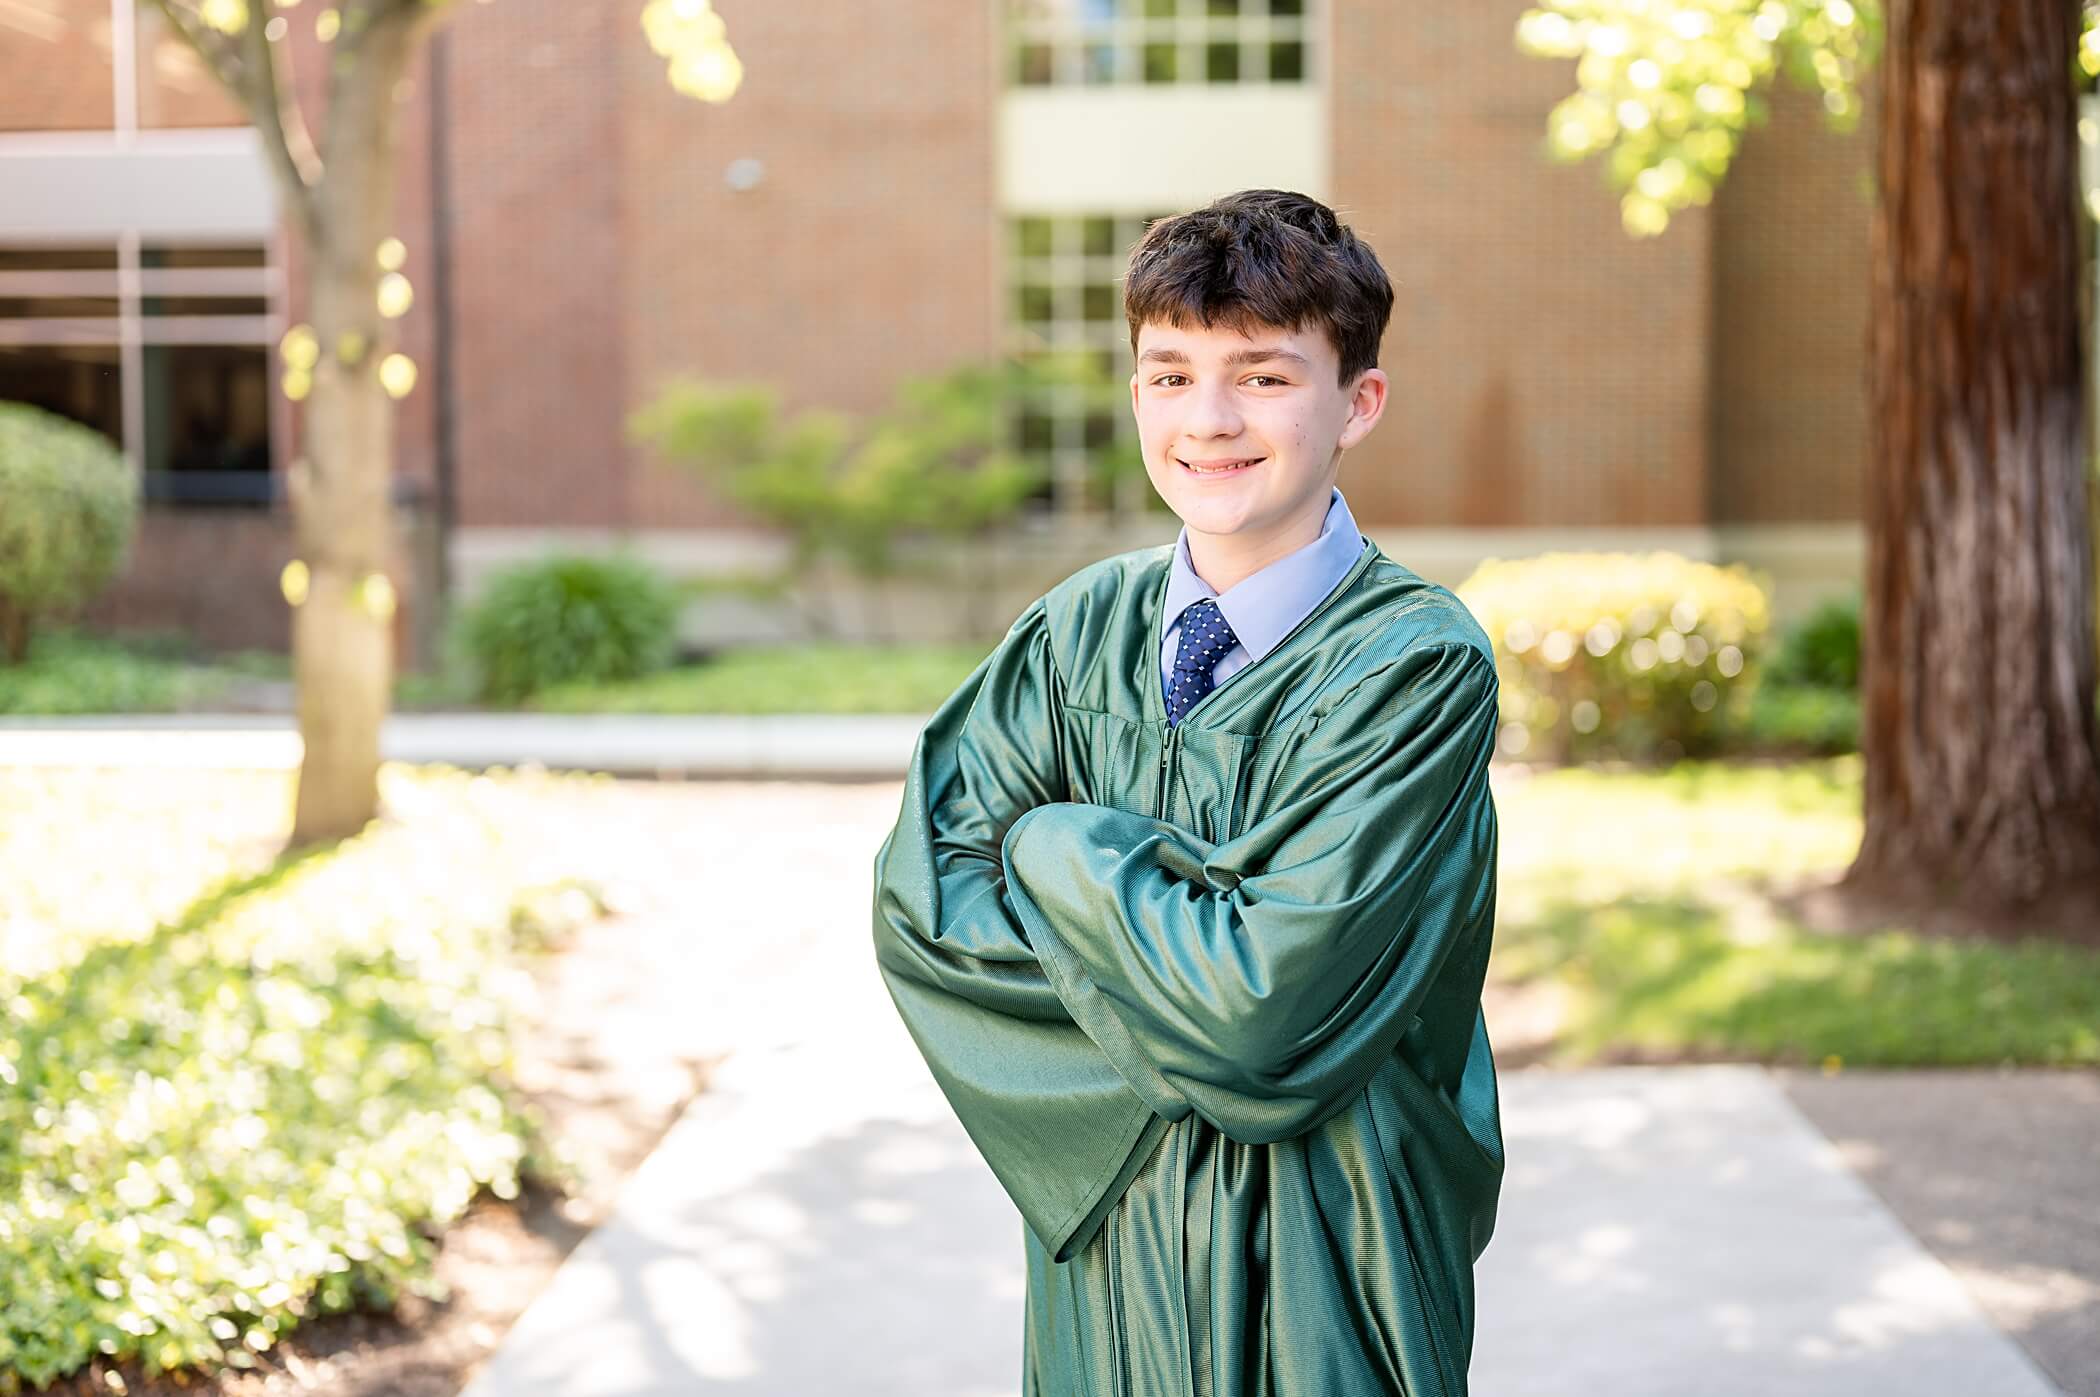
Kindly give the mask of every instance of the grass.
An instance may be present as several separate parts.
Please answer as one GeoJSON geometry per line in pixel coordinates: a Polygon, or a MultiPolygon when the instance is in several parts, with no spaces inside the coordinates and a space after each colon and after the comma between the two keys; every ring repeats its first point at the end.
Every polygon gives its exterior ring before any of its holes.
{"type": "Polygon", "coordinates": [[[33,634],[28,660],[17,666],[0,665],[0,716],[63,716],[89,714],[174,712],[208,707],[244,678],[290,677],[287,657],[256,651],[204,661],[189,656],[183,637],[167,635],[114,637],[75,631],[55,630],[33,634]]]}
{"type": "Polygon", "coordinates": [[[1860,841],[1858,757],[1773,766],[1686,762],[1663,772],[1555,770],[1520,779],[1499,803],[1503,862],[1494,974],[1504,981],[1556,980],[1570,1005],[1556,1054],[1562,1063],[1620,1056],[1721,1057],[1829,1065],[2100,1065],[2100,953],[2037,937],[2009,945],[1924,938],[1896,925],[1857,935],[1818,935],[1776,912],[1768,895],[1800,880],[1835,877],[1850,860],[1860,841]]]}
{"type": "Polygon", "coordinates": [[[528,706],[547,712],[669,714],[894,713],[931,714],[987,653],[989,646],[878,646],[812,643],[727,651],[710,659],[619,684],[560,686],[542,693],[528,706]]]}
{"type": "MultiPolygon", "coordinates": [[[[813,643],[736,649],[628,682],[560,686],[522,706],[545,712],[663,714],[932,713],[990,648],[973,645],[868,645],[813,643]]],[[[200,659],[179,635],[106,635],[53,629],[34,636],[29,660],[19,666],[0,665],[0,718],[208,711],[224,703],[243,680],[290,680],[290,656],[256,650],[200,659]]],[[[481,708],[470,683],[456,670],[399,675],[394,702],[402,711],[481,708]]]]}

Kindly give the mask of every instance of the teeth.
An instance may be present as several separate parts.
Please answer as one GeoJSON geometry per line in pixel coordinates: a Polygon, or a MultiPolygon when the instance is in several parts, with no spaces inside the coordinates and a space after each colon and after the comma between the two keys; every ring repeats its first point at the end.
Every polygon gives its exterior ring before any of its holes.
{"type": "Polygon", "coordinates": [[[1197,473],[1204,474],[1211,474],[1228,473],[1245,468],[1254,462],[1250,460],[1222,466],[1197,466],[1187,462],[1183,462],[1185,467],[1197,473]]]}

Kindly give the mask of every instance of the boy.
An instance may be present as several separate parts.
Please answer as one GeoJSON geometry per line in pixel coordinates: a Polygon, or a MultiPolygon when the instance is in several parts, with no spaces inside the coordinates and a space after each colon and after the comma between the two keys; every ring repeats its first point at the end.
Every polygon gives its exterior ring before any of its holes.
{"type": "Polygon", "coordinates": [[[915,747],[898,821],[874,860],[876,960],[898,1010],[953,1108],[1026,1220],[1025,1394],[1035,1397],[1461,1397],[1474,1332],[1472,1268],[1491,1232],[1503,1163],[1494,1065],[1479,1004],[1495,909],[1497,822],[1486,776],[1496,733],[1497,682],[1490,643],[1462,604],[1361,539],[1335,482],[1341,456],[1378,422],[1388,381],[1374,365],[1393,295],[1377,258],[1323,205],[1297,194],[1257,189],[1152,225],[1133,254],[1124,294],[1136,364],[1131,393],[1149,479],[1184,523],[1176,544],[1124,553],[1084,568],[1039,597],[927,724],[915,747]]]}

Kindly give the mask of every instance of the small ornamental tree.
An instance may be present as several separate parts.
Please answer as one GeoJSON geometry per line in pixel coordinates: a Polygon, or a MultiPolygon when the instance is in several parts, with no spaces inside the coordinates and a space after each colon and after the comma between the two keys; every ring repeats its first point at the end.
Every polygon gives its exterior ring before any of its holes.
{"type": "MultiPolygon", "coordinates": [[[[416,53],[451,6],[450,0],[338,0],[332,8],[304,10],[330,52],[324,103],[304,113],[289,89],[285,36],[298,0],[150,0],[246,112],[261,137],[292,230],[307,252],[310,318],[285,337],[282,389],[305,406],[305,452],[287,474],[299,556],[284,574],[285,595],[294,608],[293,645],[299,726],[304,745],[291,843],[301,844],[355,834],[377,813],[378,740],[394,674],[390,623],[395,597],[384,568],[392,552],[393,401],[413,390],[416,366],[390,344],[390,324],[407,310],[413,292],[401,272],[405,250],[392,233],[399,105],[394,96],[416,53]]],[[[705,101],[725,101],[740,84],[741,66],[708,0],[647,0],[639,14],[648,41],[665,59],[675,89],[705,101]]]]}

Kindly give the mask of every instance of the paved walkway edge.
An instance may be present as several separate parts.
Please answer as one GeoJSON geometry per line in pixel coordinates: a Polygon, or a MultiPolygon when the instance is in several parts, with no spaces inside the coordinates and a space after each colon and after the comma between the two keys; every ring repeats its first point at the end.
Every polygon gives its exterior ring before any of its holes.
{"type": "MultiPolygon", "coordinates": [[[[381,730],[383,759],[479,768],[536,764],[551,768],[639,776],[891,778],[904,774],[924,715],[564,715],[464,713],[392,715],[381,730]]],[[[294,769],[303,752],[294,721],[286,717],[233,715],[176,715],[0,721],[0,766],[294,769]]]]}

